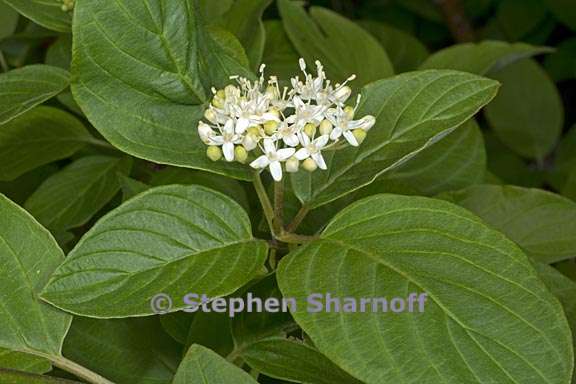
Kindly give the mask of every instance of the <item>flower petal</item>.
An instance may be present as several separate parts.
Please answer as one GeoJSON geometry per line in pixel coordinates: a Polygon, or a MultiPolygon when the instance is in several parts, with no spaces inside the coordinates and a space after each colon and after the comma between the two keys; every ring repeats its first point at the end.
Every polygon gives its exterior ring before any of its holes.
{"type": "Polygon", "coordinates": [[[312,154],[312,158],[316,163],[320,169],[326,170],[327,168],[327,166],[323,157],[321,153],[319,152],[312,154]]]}
{"type": "Polygon", "coordinates": [[[350,145],[355,146],[359,146],[359,144],[356,138],[350,130],[346,130],[348,131],[344,131],[343,134],[346,139],[350,145]]]}
{"type": "Polygon", "coordinates": [[[313,142],[316,147],[316,148],[320,149],[326,146],[329,140],[329,135],[322,135],[314,140],[314,142],[313,142]]]}
{"type": "Polygon", "coordinates": [[[232,119],[228,119],[225,124],[222,132],[230,135],[234,134],[234,120],[232,119]]]}
{"type": "Polygon", "coordinates": [[[249,120],[244,118],[240,118],[237,122],[236,124],[235,131],[238,134],[243,134],[246,130],[248,127],[250,122],[249,120]]]}
{"type": "Polygon", "coordinates": [[[234,144],[231,142],[225,142],[222,147],[223,153],[226,160],[226,161],[230,162],[234,160],[234,144]]]}
{"type": "Polygon", "coordinates": [[[274,153],[276,152],[276,148],[274,140],[268,138],[263,140],[264,149],[266,153],[274,153]]]}
{"type": "Polygon", "coordinates": [[[277,158],[281,161],[283,161],[293,156],[296,150],[293,148],[285,148],[277,151],[277,158]]]}
{"type": "Polygon", "coordinates": [[[292,134],[283,137],[283,140],[286,145],[293,147],[297,146],[299,144],[299,140],[297,135],[296,134],[292,134]]]}
{"type": "Polygon", "coordinates": [[[342,134],[343,133],[341,128],[338,126],[336,126],[333,130],[330,135],[330,139],[333,140],[338,140],[342,134]]]}
{"type": "Polygon", "coordinates": [[[308,158],[309,156],[310,158],[310,152],[305,148],[301,148],[296,152],[294,156],[299,160],[303,160],[308,158]]]}
{"type": "Polygon", "coordinates": [[[251,168],[260,169],[267,167],[270,163],[270,162],[267,156],[263,155],[250,163],[251,168]]]}
{"type": "Polygon", "coordinates": [[[270,163],[269,168],[273,178],[276,181],[281,181],[282,179],[282,167],[280,162],[278,161],[274,161],[270,163]]]}

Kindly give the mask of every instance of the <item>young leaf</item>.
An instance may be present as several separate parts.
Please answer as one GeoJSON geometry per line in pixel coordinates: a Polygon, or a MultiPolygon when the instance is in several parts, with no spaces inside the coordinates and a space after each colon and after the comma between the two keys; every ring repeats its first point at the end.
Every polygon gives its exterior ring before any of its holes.
{"type": "Polygon", "coordinates": [[[257,382],[248,374],[239,368],[229,363],[224,359],[212,351],[204,347],[197,345],[193,345],[188,351],[184,359],[177,372],[172,384],[256,384],[257,382]]]}
{"type": "Polygon", "coordinates": [[[15,118],[38,105],[62,92],[69,84],[69,73],[62,69],[47,65],[38,64],[28,66],[10,71],[0,75],[0,125],[4,124],[15,118]]]}
{"type": "Polygon", "coordinates": [[[564,120],[564,111],[561,97],[555,85],[543,69],[535,62],[531,60],[524,60],[495,73],[492,77],[501,82],[503,86],[499,94],[486,109],[486,117],[497,135],[508,147],[521,156],[542,160],[555,146],[560,136],[564,120]]]}
{"type": "Polygon", "coordinates": [[[455,383],[569,383],[573,367],[573,355],[570,331],[561,307],[539,279],[528,259],[516,245],[464,209],[443,201],[419,197],[379,195],[356,203],[342,211],[328,226],[319,239],[304,246],[282,260],[278,272],[279,285],[285,297],[296,297],[300,306],[293,316],[321,352],[355,377],[368,384],[417,382],[426,376],[429,382],[455,383]],[[349,305],[338,310],[324,298],[321,311],[316,297],[311,303],[309,295],[329,293],[335,298],[353,298],[357,300],[356,311],[349,305]],[[387,312],[382,313],[383,303],[368,303],[362,312],[361,298],[387,298],[387,312]],[[426,302],[420,306],[419,294],[427,294],[426,302]],[[411,307],[409,297],[413,292],[413,299],[411,307]]]}
{"type": "Polygon", "coordinates": [[[113,145],[132,155],[159,163],[207,170],[249,180],[250,173],[247,167],[225,162],[211,162],[206,155],[206,147],[198,137],[197,126],[205,108],[200,104],[207,101],[211,86],[219,87],[229,83],[229,74],[251,76],[246,67],[248,63],[240,44],[230,32],[206,28],[199,16],[197,0],[162,0],[151,3],[131,0],[113,1],[95,0],[78,2],[75,10],[72,90],[76,100],[90,121],[113,145]]]}
{"type": "Polygon", "coordinates": [[[492,226],[502,232],[524,249],[527,254],[531,256],[537,261],[545,263],[552,263],[571,258],[576,257],[576,203],[560,196],[543,190],[522,188],[513,186],[497,186],[481,185],[468,188],[460,191],[443,194],[442,198],[457,204],[475,213],[492,226]]]}
{"type": "Polygon", "coordinates": [[[47,301],[70,312],[96,318],[127,317],[149,315],[164,309],[169,312],[183,309],[191,305],[183,299],[189,293],[200,293],[212,298],[229,294],[245,284],[259,272],[265,262],[267,251],[267,243],[253,238],[249,218],[239,205],[225,195],[199,186],[165,186],[151,189],[130,200],[101,219],[81,240],[52,277],[41,296],[47,301]],[[160,294],[168,295],[172,301],[171,308],[155,308],[153,299],[160,294]]]}
{"type": "Polygon", "coordinates": [[[63,340],[70,326],[71,316],[39,300],[37,296],[48,280],[51,274],[64,259],[63,253],[52,236],[25,211],[0,194],[0,266],[0,279],[2,283],[0,299],[0,319],[3,325],[0,329],[0,348],[41,355],[54,356],[60,355],[63,340]]]}
{"type": "Polygon", "coordinates": [[[62,10],[62,2],[58,0],[5,0],[3,1],[23,15],[32,20],[36,23],[46,28],[60,32],[70,32],[72,19],[71,14],[62,10]]]}
{"type": "Polygon", "coordinates": [[[266,36],[264,26],[261,19],[265,10],[273,0],[239,0],[234,2],[230,9],[224,16],[224,25],[226,29],[234,34],[243,45],[247,54],[252,68],[256,71],[261,62],[265,44],[266,36]]]}
{"type": "Polygon", "coordinates": [[[468,43],[455,45],[441,50],[430,56],[420,67],[420,69],[451,69],[469,72],[480,75],[484,75],[488,73],[497,71],[519,60],[539,54],[551,52],[553,49],[546,47],[537,47],[523,43],[510,43],[499,41],[485,41],[478,43],[468,43]]]}
{"type": "Polygon", "coordinates": [[[297,50],[308,63],[312,64],[316,60],[320,60],[325,66],[329,77],[341,82],[353,74],[357,74],[357,79],[352,85],[359,87],[373,81],[392,76],[394,72],[389,58],[385,51],[375,38],[362,28],[351,21],[330,10],[319,7],[311,7],[309,16],[300,4],[288,0],[279,0],[278,4],[283,23],[287,33],[297,50]]]}
{"type": "Polygon", "coordinates": [[[68,113],[54,108],[41,106],[34,109],[7,124],[0,126],[0,180],[12,180],[35,168],[70,156],[76,152],[93,139],[81,122],[68,113]]]}
{"type": "Polygon", "coordinates": [[[417,69],[420,64],[427,58],[429,54],[426,46],[413,36],[401,30],[384,23],[373,21],[362,21],[358,24],[368,31],[381,43],[388,54],[396,72],[401,73],[417,69]]]}
{"type": "Polygon", "coordinates": [[[396,168],[410,159],[451,132],[471,117],[495,96],[498,86],[498,82],[467,73],[443,70],[431,70],[408,73],[376,82],[365,87],[362,92],[363,100],[357,112],[358,116],[373,115],[376,119],[376,123],[361,146],[331,152],[326,155],[329,171],[310,174],[300,172],[292,175],[292,183],[296,196],[306,205],[312,208],[325,204],[370,183],[379,176],[396,168]]]}
{"type": "Polygon", "coordinates": [[[118,383],[159,384],[167,384],[171,382],[178,365],[182,353],[178,345],[173,342],[162,330],[157,318],[98,320],[80,317],[76,317],[73,322],[63,348],[65,356],[94,371],[102,374],[111,380],[118,383]]]}
{"type": "Polygon", "coordinates": [[[242,356],[248,365],[268,376],[293,382],[297,382],[321,384],[361,384],[355,379],[342,370],[314,348],[300,341],[290,340],[283,338],[267,338],[251,344],[243,350],[242,356]]]}
{"type": "Polygon", "coordinates": [[[417,191],[422,195],[433,195],[441,192],[464,188],[468,186],[483,182],[486,170],[486,153],[482,133],[476,122],[471,119],[446,137],[419,153],[410,161],[376,181],[384,186],[392,180],[403,184],[417,191]]]}
{"type": "Polygon", "coordinates": [[[123,159],[105,156],[88,156],[75,161],[64,169],[48,178],[32,195],[26,202],[24,206],[42,225],[55,232],[64,231],[84,225],[115,196],[120,189],[120,184],[118,178],[118,173],[128,173],[132,162],[127,158],[123,159]]]}

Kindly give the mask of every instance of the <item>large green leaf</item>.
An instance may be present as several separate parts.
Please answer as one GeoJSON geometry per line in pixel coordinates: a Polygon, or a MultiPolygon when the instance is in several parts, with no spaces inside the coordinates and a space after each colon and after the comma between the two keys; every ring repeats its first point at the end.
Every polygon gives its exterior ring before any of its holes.
{"type": "Polygon", "coordinates": [[[37,375],[15,370],[8,369],[4,369],[0,368],[0,381],[4,384],[80,384],[79,382],[55,377],[37,375]]]}
{"type": "Polygon", "coordinates": [[[52,367],[49,361],[43,358],[25,353],[7,350],[0,348],[0,369],[10,369],[32,373],[42,374],[50,371],[52,367]]]}
{"type": "Polygon", "coordinates": [[[354,376],[368,384],[415,382],[426,384],[430,383],[569,384],[573,366],[573,355],[570,331],[560,305],[543,284],[527,258],[515,244],[464,209],[443,201],[419,197],[380,195],[358,202],[342,211],[328,226],[319,239],[307,244],[282,260],[278,272],[279,285],[285,297],[296,297],[299,309],[292,314],[321,352],[354,376]],[[357,300],[356,312],[335,311],[335,306],[319,311],[317,305],[308,306],[309,295],[328,293],[334,298],[351,298],[357,300]],[[380,303],[374,311],[370,303],[362,313],[361,298],[386,298],[391,306],[384,314],[380,303]],[[417,300],[410,311],[408,298],[412,293],[429,295],[422,308],[417,300]]]}
{"type": "Polygon", "coordinates": [[[463,188],[483,181],[486,170],[486,153],[482,133],[475,120],[470,120],[443,139],[422,151],[410,161],[376,181],[385,187],[391,180],[402,183],[424,195],[433,195],[445,191],[463,188]]]}
{"type": "Polygon", "coordinates": [[[28,66],[10,71],[0,75],[0,125],[4,124],[27,111],[62,92],[69,84],[69,73],[62,69],[47,65],[38,64],[28,66]]]}
{"type": "Polygon", "coordinates": [[[420,64],[427,58],[429,54],[426,46],[413,36],[399,29],[393,27],[387,24],[375,21],[363,21],[359,24],[372,34],[383,46],[388,54],[396,72],[400,73],[417,69],[420,64]]]}
{"type": "Polygon", "coordinates": [[[421,65],[420,69],[451,69],[464,71],[482,75],[486,74],[492,71],[496,71],[519,60],[542,53],[552,52],[552,49],[545,47],[537,47],[523,43],[508,43],[500,41],[484,41],[479,43],[468,43],[455,45],[441,50],[433,54],[421,65]]]}
{"type": "Polygon", "coordinates": [[[376,119],[376,123],[361,146],[325,153],[329,171],[324,172],[320,171],[310,174],[300,172],[293,175],[292,180],[295,194],[306,206],[315,207],[322,205],[372,182],[377,177],[397,167],[454,130],[477,112],[495,96],[498,88],[498,82],[467,73],[445,70],[431,70],[407,73],[365,86],[362,93],[363,99],[356,116],[373,115],[376,119]]]}
{"type": "Polygon", "coordinates": [[[8,36],[12,35],[16,28],[18,21],[18,13],[6,4],[0,1],[0,40],[1,40],[8,36]]]}
{"type": "Polygon", "coordinates": [[[72,20],[71,13],[61,10],[62,4],[61,0],[2,0],[11,6],[20,13],[42,26],[49,29],[61,32],[69,32],[71,28],[71,22],[72,20]]]}
{"type": "Polygon", "coordinates": [[[266,32],[266,43],[262,61],[267,65],[266,69],[268,73],[278,76],[279,80],[288,84],[289,80],[300,73],[298,62],[300,56],[289,39],[284,29],[282,22],[278,20],[265,20],[264,25],[266,32]]]}
{"type": "Polygon", "coordinates": [[[67,311],[92,317],[124,317],[148,315],[155,312],[151,306],[151,299],[162,293],[169,296],[173,302],[169,311],[177,311],[189,307],[183,297],[189,293],[205,294],[211,298],[230,294],[253,278],[262,267],[266,258],[267,244],[252,237],[250,221],[247,215],[238,204],[223,194],[198,186],[167,186],[151,189],[130,200],[101,219],[81,240],[54,274],[42,295],[45,300],[67,311]]]}
{"type": "Polygon", "coordinates": [[[78,2],[74,20],[74,51],[72,69],[72,90],[76,100],[90,121],[113,145],[132,155],[159,163],[209,170],[245,179],[250,179],[249,169],[236,163],[211,162],[206,155],[206,146],[201,142],[196,129],[211,87],[220,87],[230,82],[229,75],[252,76],[245,67],[248,63],[240,44],[231,33],[221,30],[206,29],[198,13],[197,0],[163,0],[151,2],[136,0],[95,0],[78,2]]]}
{"type": "Polygon", "coordinates": [[[0,180],[12,180],[25,173],[42,165],[71,156],[73,154],[93,139],[81,122],[66,112],[50,107],[37,107],[7,124],[0,126],[0,180]]]}
{"type": "Polygon", "coordinates": [[[0,266],[0,279],[2,283],[0,295],[0,320],[3,324],[0,328],[0,347],[11,350],[50,356],[60,356],[63,340],[70,325],[71,316],[52,307],[38,300],[39,291],[43,288],[52,273],[64,259],[63,253],[50,233],[42,227],[25,211],[2,195],[0,195],[0,266]]]}
{"type": "Polygon", "coordinates": [[[88,156],[75,161],[64,169],[48,178],[30,197],[26,202],[24,207],[41,223],[46,227],[55,232],[63,231],[84,225],[102,208],[109,202],[120,189],[118,174],[129,172],[130,162],[127,158],[123,160],[119,158],[103,156],[88,156]]]}
{"type": "Polygon", "coordinates": [[[576,203],[558,195],[539,189],[530,189],[512,186],[481,185],[442,195],[442,197],[472,211],[483,219],[489,224],[505,234],[523,248],[525,252],[539,262],[550,263],[576,257],[576,203]]]}
{"type": "Polygon", "coordinates": [[[226,29],[234,34],[244,46],[252,68],[256,71],[261,62],[264,50],[266,38],[266,33],[261,19],[265,9],[269,6],[272,0],[236,0],[224,16],[224,25],[226,29]]]}
{"type": "Polygon", "coordinates": [[[212,351],[204,347],[197,345],[193,345],[188,351],[182,363],[179,368],[172,384],[256,384],[257,382],[248,374],[239,368],[229,363],[224,359],[212,351]]]}
{"type": "Polygon", "coordinates": [[[309,16],[300,4],[287,0],[279,0],[278,5],[287,34],[297,50],[310,65],[316,60],[320,60],[324,64],[328,76],[337,82],[343,81],[353,74],[357,74],[357,79],[350,85],[360,87],[370,82],[391,76],[394,72],[389,58],[385,51],[375,38],[362,28],[351,21],[330,10],[319,7],[311,7],[309,16]]]}
{"type": "Polygon", "coordinates": [[[283,338],[267,338],[251,344],[244,349],[242,356],[249,366],[268,376],[300,383],[329,384],[354,384],[359,382],[342,370],[314,348],[300,341],[290,340],[283,338]]]}
{"type": "Polygon", "coordinates": [[[486,109],[486,116],[491,126],[501,141],[521,156],[542,160],[555,146],[559,138],[563,126],[564,114],[562,100],[555,85],[543,69],[535,62],[531,60],[524,60],[507,67],[491,76],[503,83],[500,93],[486,109]]]}
{"type": "Polygon", "coordinates": [[[178,347],[162,330],[157,318],[127,319],[99,320],[77,317],[73,322],[63,348],[65,356],[95,372],[102,374],[111,380],[119,384],[166,384],[171,382],[182,354],[178,347]]]}

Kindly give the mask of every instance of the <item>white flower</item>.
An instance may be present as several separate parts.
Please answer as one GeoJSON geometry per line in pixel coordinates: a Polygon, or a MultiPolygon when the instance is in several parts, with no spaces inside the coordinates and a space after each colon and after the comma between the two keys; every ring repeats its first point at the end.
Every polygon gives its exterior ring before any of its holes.
{"type": "Polygon", "coordinates": [[[317,138],[312,141],[306,134],[299,134],[300,141],[303,147],[296,152],[294,156],[301,161],[310,158],[315,162],[320,169],[327,169],[327,167],[323,157],[321,151],[327,144],[329,140],[329,135],[324,135],[317,138]]]}
{"type": "Polygon", "coordinates": [[[274,140],[270,139],[264,139],[263,142],[264,146],[263,150],[264,154],[252,162],[250,166],[256,169],[262,169],[268,167],[272,176],[275,181],[280,181],[282,178],[282,167],[281,162],[285,161],[294,155],[296,149],[292,148],[277,149],[274,140]]]}
{"type": "Polygon", "coordinates": [[[221,136],[217,136],[215,135],[209,138],[210,145],[222,146],[222,150],[226,161],[230,162],[234,160],[235,155],[234,152],[234,148],[235,144],[239,144],[244,140],[240,135],[236,134],[234,128],[235,124],[233,120],[229,119],[221,130],[221,136]]]}
{"type": "Polygon", "coordinates": [[[295,113],[287,118],[286,122],[290,124],[294,124],[299,129],[303,128],[306,124],[311,123],[317,125],[323,120],[326,109],[324,106],[315,105],[310,102],[304,103],[300,97],[296,96],[293,99],[294,109],[295,107],[295,113]]]}
{"type": "Polygon", "coordinates": [[[207,124],[201,121],[200,121],[198,125],[198,131],[200,138],[204,144],[209,145],[213,144],[212,143],[211,138],[215,136],[216,134],[212,128],[207,124]]]}
{"type": "Polygon", "coordinates": [[[330,139],[336,141],[343,135],[350,145],[354,146],[358,146],[359,144],[353,133],[353,130],[360,129],[367,131],[375,124],[375,118],[369,115],[357,120],[353,120],[346,111],[340,107],[336,109],[332,109],[326,113],[327,119],[332,123],[334,127],[330,135],[330,139]]]}
{"type": "Polygon", "coordinates": [[[296,147],[300,142],[297,134],[298,132],[296,125],[290,125],[286,122],[282,122],[278,128],[277,132],[275,135],[275,139],[282,139],[285,144],[290,147],[296,147]]]}

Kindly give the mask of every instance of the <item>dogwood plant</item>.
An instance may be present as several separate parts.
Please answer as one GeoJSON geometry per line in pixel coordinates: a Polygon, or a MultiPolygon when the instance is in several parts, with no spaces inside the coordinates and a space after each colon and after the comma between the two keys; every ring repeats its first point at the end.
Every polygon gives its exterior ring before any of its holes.
{"type": "Polygon", "coordinates": [[[207,156],[214,161],[222,160],[246,163],[249,159],[251,168],[260,169],[268,168],[275,182],[282,180],[283,170],[293,173],[302,168],[309,172],[328,168],[321,152],[343,147],[339,143],[344,139],[348,145],[359,146],[375,123],[375,116],[367,115],[359,119],[355,117],[361,96],[357,97],[354,107],[346,104],[353,92],[347,83],[355,79],[355,75],[350,76],[345,82],[333,84],[327,77],[322,64],[316,60],[316,74],[309,73],[304,59],[300,59],[299,63],[304,79],[297,76],[291,79],[291,87],[280,87],[278,78],[271,75],[267,81],[264,75],[265,65],[260,66],[260,76],[255,82],[239,76],[230,77],[237,82],[220,90],[212,89],[214,96],[204,114],[205,120],[198,123],[198,132],[202,141],[207,145],[207,156]]]}

